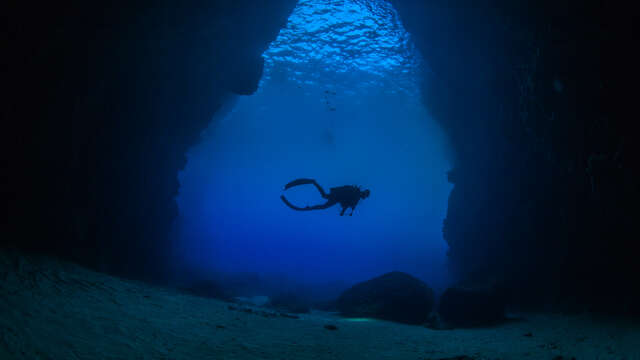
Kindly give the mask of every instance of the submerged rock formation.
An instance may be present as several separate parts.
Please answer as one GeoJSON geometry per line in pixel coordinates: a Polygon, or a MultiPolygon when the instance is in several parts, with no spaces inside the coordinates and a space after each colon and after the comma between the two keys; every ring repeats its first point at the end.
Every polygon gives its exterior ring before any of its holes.
{"type": "Polygon", "coordinates": [[[450,246],[449,256],[452,269],[459,280],[491,278],[503,279],[511,290],[511,301],[522,304],[557,299],[570,299],[604,309],[620,309],[640,298],[640,285],[634,278],[640,271],[640,263],[634,257],[639,231],[633,219],[639,219],[640,188],[636,185],[640,167],[636,159],[638,147],[630,119],[636,113],[631,98],[638,79],[637,55],[629,54],[633,31],[632,11],[620,3],[569,0],[557,1],[414,1],[392,0],[401,20],[425,58],[430,70],[423,84],[424,103],[448,134],[456,153],[455,166],[448,178],[454,185],[442,233],[450,246]]]}
{"type": "Polygon", "coordinates": [[[214,115],[233,94],[250,94],[255,91],[262,73],[263,61],[261,55],[275,37],[295,5],[295,0],[190,1],[183,3],[147,1],[96,3],[73,1],[62,4],[38,4],[37,10],[30,4],[11,2],[0,5],[7,26],[0,36],[7,47],[3,58],[5,98],[3,107],[2,156],[8,159],[2,197],[7,199],[8,217],[2,238],[3,244],[60,255],[103,270],[136,277],[157,278],[170,262],[172,246],[168,234],[177,210],[174,198],[178,190],[177,172],[186,164],[185,151],[195,143],[214,115]]]}
{"type": "Polygon", "coordinates": [[[356,317],[368,317],[410,324],[422,324],[426,322],[432,310],[435,300],[434,292],[423,282],[406,273],[398,272],[391,272],[367,281],[359,283],[342,293],[336,303],[337,308],[343,316],[356,317]]]}
{"type": "MultiPolygon", "coordinates": [[[[454,184],[443,232],[450,247],[451,264],[458,277],[501,277],[512,289],[512,302],[537,302],[543,297],[570,296],[582,302],[621,309],[640,298],[640,286],[635,277],[640,270],[636,257],[640,195],[638,187],[638,143],[632,130],[638,79],[637,55],[633,54],[634,12],[615,2],[567,0],[511,1],[390,0],[431,68],[423,90],[426,105],[448,134],[456,152],[455,167],[449,177],[454,184]]],[[[2,192],[8,214],[2,227],[2,244],[61,255],[106,271],[153,278],[168,260],[172,246],[167,235],[176,212],[177,172],[186,164],[184,155],[229,95],[253,93],[262,70],[260,55],[282,27],[296,0],[238,0],[175,3],[145,1],[99,4],[78,1],[50,4],[7,2],[0,5],[6,24],[0,35],[4,47],[2,156],[5,171],[2,192]]]]}

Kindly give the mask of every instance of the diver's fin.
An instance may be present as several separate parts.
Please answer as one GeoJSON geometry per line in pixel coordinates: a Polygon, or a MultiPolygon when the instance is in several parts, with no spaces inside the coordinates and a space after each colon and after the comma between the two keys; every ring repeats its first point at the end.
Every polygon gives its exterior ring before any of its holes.
{"type": "Polygon", "coordinates": [[[314,184],[316,180],[312,179],[300,178],[302,179],[297,179],[292,181],[285,185],[284,190],[286,190],[292,187],[300,185],[309,184],[314,184]]]}
{"type": "Polygon", "coordinates": [[[306,208],[301,208],[296,206],[292,204],[286,199],[284,195],[279,196],[283,202],[289,207],[295,210],[300,211],[306,211],[324,209],[328,208],[336,204],[335,203],[335,202],[328,201],[327,203],[319,205],[309,206],[304,207],[306,208]]]}
{"type": "Polygon", "coordinates": [[[285,204],[289,207],[295,210],[300,211],[311,210],[309,207],[305,208],[301,208],[296,206],[292,204],[286,199],[284,195],[281,195],[280,197],[285,204]]]}

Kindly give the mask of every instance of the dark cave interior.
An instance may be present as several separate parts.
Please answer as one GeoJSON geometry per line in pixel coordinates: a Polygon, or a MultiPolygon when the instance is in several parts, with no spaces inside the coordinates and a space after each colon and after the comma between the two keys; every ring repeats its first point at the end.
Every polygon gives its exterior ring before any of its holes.
{"type": "MultiPolygon", "coordinates": [[[[565,0],[557,1],[504,1],[390,0],[431,68],[421,87],[426,107],[449,137],[455,153],[455,168],[448,174],[453,187],[443,228],[451,268],[457,280],[479,282],[498,279],[508,291],[510,303],[524,307],[563,306],[638,313],[640,296],[637,223],[639,201],[637,146],[632,125],[639,61],[633,53],[634,13],[614,2],[565,0]]],[[[255,93],[264,67],[261,55],[277,35],[296,4],[296,0],[238,1],[188,1],[178,5],[164,1],[46,4],[4,3],[3,114],[4,197],[7,208],[2,237],[2,246],[62,257],[104,272],[163,284],[174,270],[168,265],[174,245],[170,227],[177,213],[178,174],[186,164],[185,153],[233,95],[255,93]]]]}

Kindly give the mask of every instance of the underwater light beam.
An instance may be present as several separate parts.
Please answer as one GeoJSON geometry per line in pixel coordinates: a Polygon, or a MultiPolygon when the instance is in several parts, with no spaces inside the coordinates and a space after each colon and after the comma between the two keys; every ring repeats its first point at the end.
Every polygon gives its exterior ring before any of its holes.
{"type": "MultiPolygon", "coordinates": [[[[424,64],[390,5],[384,1],[368,2],[368,7],[357,1],[335,1],[301,0],[287,23],[265,54],[265,71],[257,94],[238,98],[234,109],[223,119],[214,122],[203,135],[203,141],[189,151],[187,167],[180,175],[181,188],[178,199],[181,227],[180,253],[186,263],[205,272],[252,272],[306,284],[339,283],[344,285],[395,270],[410,272],[438,289],[446,283],[445,257],[446,247],[440,231],[452,185],[445,178],[450,167],[447,143],[442,131],[429,117],[421,103],[417,80],[424,64]],[[279,198],[284,185],[296,178],[311,178],[326,186],[359,185],[371,190],[371,196],[358,205],[355,216],[340,217],[337,208],[311,212],[296,212],[285,206],[279,198]]],[[[287,197],[293,204],[317,204],[323,200],[311,184],[288,189],[287,197]]]]}

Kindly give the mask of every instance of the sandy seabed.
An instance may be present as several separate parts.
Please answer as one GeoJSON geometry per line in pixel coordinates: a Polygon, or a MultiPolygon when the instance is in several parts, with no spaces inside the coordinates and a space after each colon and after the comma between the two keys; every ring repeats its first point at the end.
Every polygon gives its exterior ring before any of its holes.
{"type": "Polygon", "coordinates": [[[517,319],[495,327],[478,329],[437,330],[368,319],[344,319],[330,313],[314,312],[293,317],[266,309],[250,308],[212,299],[198,297],[97,273],[75,265],[52,259],[0,252],[0,359],[415,359],[556,359],[640,359],[640,324],[625,320],[609,318],[596,318],[592,315],[520,314],[517,319]],[[338,329],[328,330],[326,325],[334,325],[338,329]]]}

